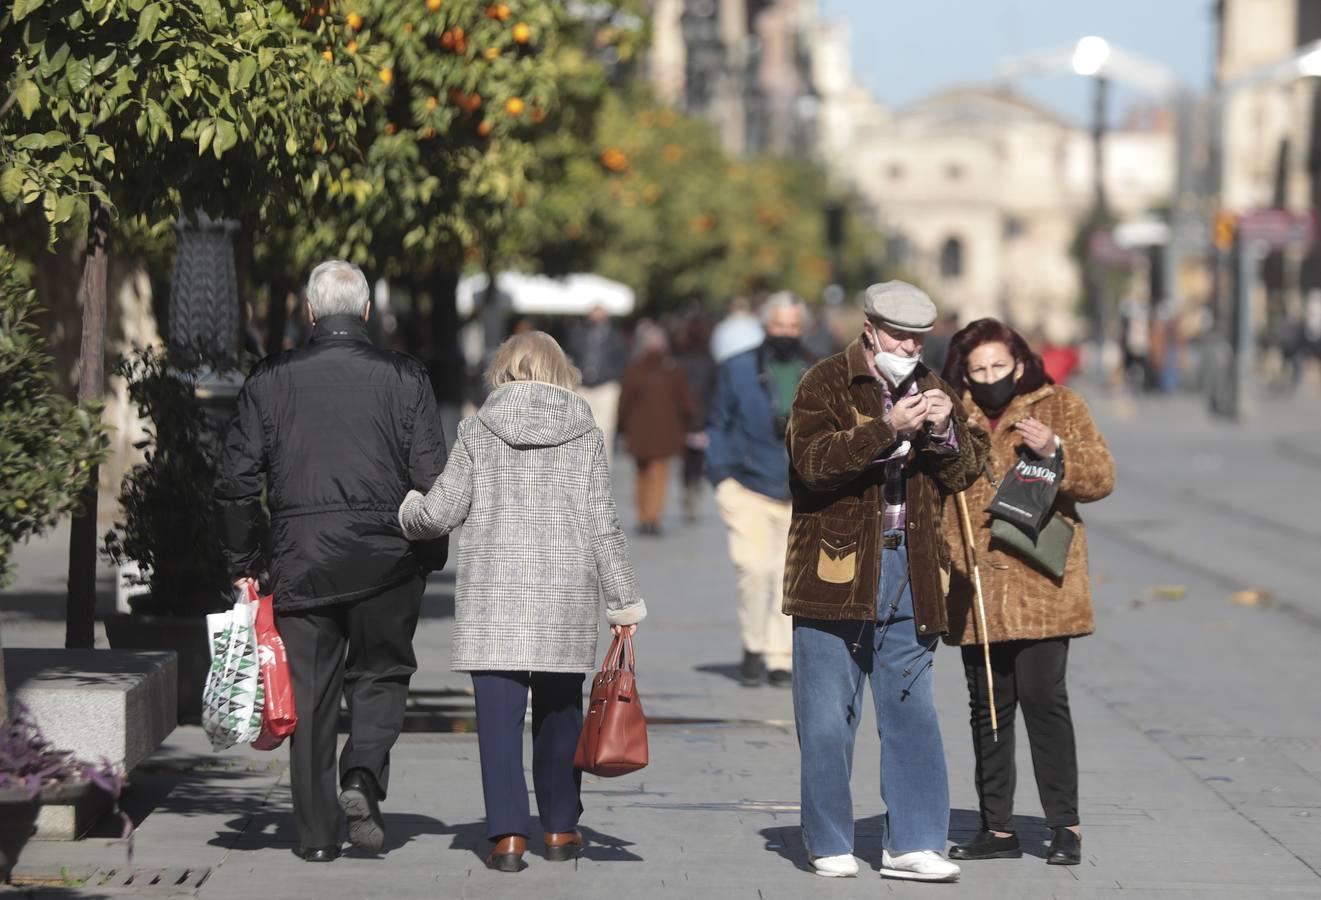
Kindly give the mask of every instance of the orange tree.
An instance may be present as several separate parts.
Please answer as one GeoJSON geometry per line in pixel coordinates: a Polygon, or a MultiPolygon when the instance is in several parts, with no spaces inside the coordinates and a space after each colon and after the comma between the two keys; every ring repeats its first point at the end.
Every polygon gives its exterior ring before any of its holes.
{"type": "MultiPolygon", "coordinates": [[[[326,169],[323,159],[302,152],[306,136],[327,124],[354,130],[354,106],[364,64],[350,56],[327,55],[317,43],[317,26],[325,8],[296,11],[283,0],[14,0],[0,17],[0,55],[5,71],[0,112],[0,197],[24,222],[43,218],[52,244],[60,228],[85,228],[88,243],[83,266],[83,334],[78,397],[86,406],[101,398],[104,368],[106,266],[111,216],[137,215],[154,222],[196,209],[226,215],[289,191],[326,169]]],[[[94,589],[96,480],[93,466],[71,536],[69,646],[91,646],[94,589]]]]}
{"type": "MultiPolygon", "coordinates": [[[[789,288],[808,298],[817,297],[833,277],[824,224],[824,202],[833,195],[822,168],[808,162],[770,158],[735,160],[726,155],[707,122],[655,104],[645,91],[635,89],[609,95],[593,129],[585,128],[552,139],[576,142],[573,148],[556,148],[564,160],[562,177],[539,188],[536,200],[510,234],[511,252],[550,272],[593,270],[628,284],[636,290],[641,310],[654,313],[696,305],[717,306],[735,295],[789,288]]],[[[855,223],[844,260],[845,275],[857,279],[866,256],[877,252],[878,244],[869,230],[855,223]]]]}
{"type": "Polygon", "coordinates": [[[273,220],[260,251],[264,266],[302,270],[330,253],[351,259],[388,278],[410,280],[433,268],[455,270],[491,242],[514,210],[524,203],[542,168],[535,139],[564,125],[565,95],[578,96],[584,83],[604,88],[599,69],[575,46],[574,24],[562,2],[489,3],[484,0],[346,0],[321,21],[319,34],[329,54],[371,55],[374,75],[358,89],[361,127],[352,135],[321,128],[313,140],[311,151],[324,156],[333,175],[308,182],[304,195],[275,214],[288,216],[289,227],[282,229],[273,220]]]}

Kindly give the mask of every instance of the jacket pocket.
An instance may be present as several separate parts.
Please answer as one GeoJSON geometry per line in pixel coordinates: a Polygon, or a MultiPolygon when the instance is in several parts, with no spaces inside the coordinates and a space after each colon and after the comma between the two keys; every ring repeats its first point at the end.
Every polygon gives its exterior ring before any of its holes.
{"type": "Polygon", "coordinates": [[[821,523],[817,563],[817,575],[820,580],[830,584],[844,585],[852,583],[856,578],[858,566],[859,543],[857,526],[851,529],[831,526],[821,523]]]}

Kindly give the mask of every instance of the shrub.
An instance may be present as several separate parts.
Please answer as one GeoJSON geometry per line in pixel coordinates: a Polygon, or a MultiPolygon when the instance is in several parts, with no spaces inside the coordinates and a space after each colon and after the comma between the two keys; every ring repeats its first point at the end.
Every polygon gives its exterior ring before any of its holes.
{"type": "Polygon", "coordinates": [[[98,406],[78,407],[58,393],[51,378],[51,362],[41,331],[33,321],[39,304],[10,250],[0,247],[0,588],[12,579],[10,556],[14,544],[42,531],[76,507],[77,496],[86,484],[93,466],[103,460],[108,448],[98,406]]]}
{"type": "Polygon", "coordinates": [[[134,613],[198,616],[226,609],[232,602],[229,580],[215,522],[212,497],[224,427],[222,420],[199,405],[194,397],[193,381],[203,368],[178,364],[178,360],[156,349],[143,349],[118,359],[114,373],[127,379],[130,397],[146,424],[147,438],[136,446],[145,451],[145,459],[124,476],[119,499],[124,519],[112,527],[104,539],[103,552],[116,565],[131,559],[139,564],[151,593],[131,600],[134,613]]]}

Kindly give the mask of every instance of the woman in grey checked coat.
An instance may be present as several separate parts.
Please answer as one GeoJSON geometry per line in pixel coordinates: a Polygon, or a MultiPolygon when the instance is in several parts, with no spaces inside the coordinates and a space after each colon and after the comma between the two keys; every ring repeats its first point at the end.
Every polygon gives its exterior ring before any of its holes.
{"type": "Polygon", "coordinates": [[[522,871],[530,815],[522,759],[522,737],[528,692],[532,694],[533,778],[548,860],[572,859],[583,845],[577,829],[581,773],[572,764],[582,722],[582,691],[585,674],[595,668],[600,595],[604,594],[607,619],[615,633],[634,630],[645,615],[612,495],[603,437],[586,402],[572,391],[580,377],[553,338],[538,331],[512,336],[498,351],[486,376],[493,391],[476,415],[464,420],[444,471],[426,495],[411,490],[399,511],[404,535],[414,540],[444,535],[463,524],[459,545],[452,669],[472,673],[488,834],[494,843],[486,865],[502,871],[522,871]]]}

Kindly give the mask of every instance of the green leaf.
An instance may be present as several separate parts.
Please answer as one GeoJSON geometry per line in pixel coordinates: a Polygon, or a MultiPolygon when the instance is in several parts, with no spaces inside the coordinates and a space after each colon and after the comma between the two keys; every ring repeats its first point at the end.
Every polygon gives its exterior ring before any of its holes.
{"type": "Polygon", "coordinates": [[[139,19],[139,26],[133,43],[137,44],[150,41],[162,16],[162,10],[158,3],[151,3],[143,9],[139,19]]]}
{"type": "Polygon", "coordinates": [[[151,124],[165,132],[169,139],[173,140],[173,129],[168,115],[162,107],[154,100],[149,99],[147,103],[147,113],[151,124]]]}
{"type": "Polygon", "coordinates": [[[246,90],[250,85],[257,72],[257,61],[254,57],[248,56],[239,63],[238,86],[238,90],[246,90]]]}
{"type": "Polygon", "coordinates": [[[91,83],[93,75],[93,66],[90,58],[82,58],[71,62],[66,70],[70,90],[75,94],[81,94],[91,83]]]}
{"type": "Polygon", "coordinates": [[[12,203],[19,199],[22,190],[24,177],[22,171],[16,166],[10,166],[0,176],[0,196],[8,203],[12,203]]]}
{"type": "Polygon", "coordinates": [[[36,83],[30,80],[25,80],[19,84],[15,91],[16,99],[25,119],[30,119],[40,101],[40,91],[36,83]]]}
{"type": "Polygon", "coordinates": [[[44,0],[14,0],[12,11],[12,15],[15,22],[20,21],[43,4],[44,0]]]}
{"type": "Polygon", "coordinates": [[[59,198],[56,205],[52,222],[54,224],[60,224],[67,221],[72,218],[78,207],[79,203],[79,197],[75,195],[66,195],[59,198]]]}
{"type": "Polygon", "coordinates": [[[236,145],[238,140],[237,130],[232,122],[220,118],[216,123],[216,135],[213,146],[217,160],[227,151],[236,145]]]}
{"type": "Polygon", "coordinates": [[[211,143],[215,135],[215,123],[212,121],[207,121],[201,128],[198,136],[199,144],[198,156],[204,154],[211,143]]]}

